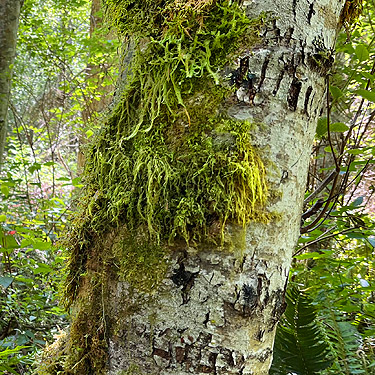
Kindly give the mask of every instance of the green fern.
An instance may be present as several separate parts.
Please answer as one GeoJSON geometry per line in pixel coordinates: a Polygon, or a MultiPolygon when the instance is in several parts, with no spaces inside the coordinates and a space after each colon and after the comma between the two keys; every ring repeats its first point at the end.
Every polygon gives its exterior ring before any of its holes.
{"type": "Polygon", "coordinates": [[[331,366],[332,362],[329,346],[321,329],[317,322],[317,311],[309,298],[295,287],[291,287],[286,294],[287,308],[285,314],[281,320],[277,329],[274,350],[274,358],[270,372],[271,375],[286,375],[290,373],[301,375],[308,375],[319,374],[325,369],[331,366]]]}
{"type": "Polygon", "coordinates": [[[332,366],[323,373],[325,375],[332,374],[340,374],[347,375],[360,374],[367,375],[372,374],[369,363],[368,362],[370,358],[367,358],[366,352],[359,349],[364,346],[363,339],[355,326],[348,321],[344,321],[344,316],[337,315],[332,308],[320,311],[320,315],[324,318],[324,323],[323,327],[327,338],[330,344],[331,350],[335,358],[332,366]]]}

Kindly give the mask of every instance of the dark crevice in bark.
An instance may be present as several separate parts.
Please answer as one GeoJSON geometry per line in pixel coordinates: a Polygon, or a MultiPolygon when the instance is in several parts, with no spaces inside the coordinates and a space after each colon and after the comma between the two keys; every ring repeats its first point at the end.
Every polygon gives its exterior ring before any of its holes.
{"type": "Polygon", "coordinates": [[[259,330],[255,337],[256,340],[260,342],[262,339],[264,335],[265,331],[266,330],[259,330]]]}
{"type": "Polygon", "coordinates": [[[272,350],[270,348],[266,348],[268,349],[264,350],[260,356],[258,356],[260,362],[264,363],[272,354],[272,350]]]}
{"type": "Polygon", "coordinates": [[[315,13],[314,7],[314,3],[311,3],[309,7],[309,12],[307,18],[308,24],[311,25],[311,21],[312,17],[315,13]]]}
{"type": "Polygon", "coordinates": [[[153,347],[152,355],[154,356],[158,356],[169,361],[170,359],[171,361],[172,356],[170,352],[162,349],[153,347]]]}
{"type": "Polygon", "coordinates": [[[274,97],[277,93],[280,87],[281,82],[284,76],[285,71],[283,70],[281,70],[277,78],[275,88],[273,91],[273,93],[274,97]]]}
{"type": "Polygon", "coordinates": [[[308,112],[308,108],[311,94],[313,89],[311,88],[313,87],[309,86],[306,91],[305,96],[304,107],[304,111],[306,114],[306,115],[310,117],[308,112]]]}
{"type": "Polygon", "coordinates": [[[258,303],[258,298],[259,296],[257,291],[252,286],[245,284],[244,284],[242,289],[243,291],[243,296],[245,304],[244,305],[244,310],[246,306],[252,309],[255,309],[258,303]]]}
{"type": "Polygon", "coordinates": [[[233,357],[233,352],[230,350],[226,348],[221,348],[220,350],[220,354],[222,354],[225,360],[225,361],[229,366],[229,367],[233,368],[235,365],[233,357]]]}
{"type": "Polygon", "coordinates": [[[298,0],[293,0],[292,5],[294,20],[296,20],[296,8],[298,0]]]}
{"type": "Polygon", "coordinates": [[[304,43],[301,39],[300,44],[301,59],[301,63],[304,64],[305,64],[305,49],[306,43],[304,43]]]}
{"type": "Polygon", "coordinates": [[[294,28],[293,27],[289,27],[287,31],[285,32],[284,37],[284,43],[285,45],[289,45],[292,38],[293,32],[294,32],[294,28]]]}
{"type": "Polygon", "coordinates": [[[176,362],[181,364],[182,363],[184,362],[185,356],[185,348],[181,347],[176,347],[175,350],[176,362]]]}
{"type": "Polygon", "coordinates": [[[247,257],[245,254],[242,258],[240,265],[240,271],[243,272],[245,263],[247,258],[247,257]]]}
{"type": "Polygon", "coordinates": [[[181,262],[179,266],[179,269],[175,270],[173,275],[171,279],[176,286],[180,287],[182,286],[181,292],[183,301],[183,304],[186,304],[189,300],[188,296],[189,292],[193,286],[195,278],[197,277],[198,273],[198,272],[195,273],[185,270],[185,265],[181,262]]]}
{"type": "Polygon", "coordinates": [[[266,57],[263,63],[261,71],[261,74],[258,86],[258,90],[259,92],[265,79],[267,69],[269,62],[269,57],[266,57]]]}
{"type": "Polygon", "coordinates": [[[287,306],[287,304],[285,300],[285,292],[283,289],[279,289],[271,294],[271,302],[273,299],[274,308],[273,308],[271,316],[273,317],[272,321],[270,322],[271,324],[268,330],[268,333],[272,331],[279,320],[281,316],[285,311],[287,306]]]}
{"type": "Polygon", "coordinates": [[[281,39],[281,35],[280,30],[277,26],[276,20],[274,20],[273,23],[273,29],[275,36],[276,42],[279,43],[281,39]]]}
{"type": "Polygon", "coordinates": [[[302,85],[302,82],[297,79],[298,78],[293,78],[293,80],[289,89],[287,100],[288,106],[291,111],[295,111],[297,107],[298,100],[302,85]]]}
{"type": "Polygon", "coordinates": [[[208,311],[205,316],[205,321],[204,319],[203,324],[207,329],[207,323],[209,322],[210,312],[211,311],[208,311]]]}

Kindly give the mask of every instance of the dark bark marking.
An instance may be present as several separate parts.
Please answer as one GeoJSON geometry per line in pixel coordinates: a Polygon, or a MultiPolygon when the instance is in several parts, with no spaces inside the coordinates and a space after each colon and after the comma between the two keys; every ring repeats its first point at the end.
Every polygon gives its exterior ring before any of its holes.
{"type": "Polygon", "coordinates": [[[276,41],[279,43],[281,39],[280,29],[277,26],[276,20],[273,20],[273,25],[274,29],[273,29],[275,36],[276,41]]]}
{"type": "Polygon", "coordinates": [[[176,355],[176,359],[177,363],[183,363],[185,358],[185,348],[181,347],[176,347],[175,350],[176,355]]]}
{"type": "Polygon", "coordinates": [[[309,25],[311,24],[311,20],[312,16],[316,13],[314,9],[314,3],[311,3],[309,7],[309,12],[307,18],[308,23],[309,25]]]}
{"type": "Polygon", "coordinates": [[[287,306],[287,304],[285,300],[285,291],[282,289],[278,289],[278,290],[273,292],[271,296],[271,300],[274,300],[274,307],[272,313],[272,317],[273,317],[270,328],[269,327],[268,332],[272,331],[282,315],[285,311],[287,306]]]}
{"type": "Polygon", "coordinates": [[[212,339],[212,334],[206,333],[201,332],[198,337],[197,342],[202,343],[202,347],[205,347],[209,345],[212,339]]]}
{"type": "Polygon", "coordinates": [[[267,68],[269,63],[269,59],[270,58],[266,57],[262,65],[261,74],[259,83],[258,87],[258,91],[260,91],[262,85],[265,79],[267,68]]]}
{"type": "Polygon", "coordinates": [[[301,90],[302,84],[297,78],[293,78],[293,80],[289,89],[287,100],[289,109],[293,111],[295,111],[297,107],[298,99],[301,90]]]}
{"type": "Polygon", "coordinates": [[[185,270],[185,267],[183,263],[180,263],[179,268],[179,269],[173,271],[174,274],[173,275],[171,278],[175,285],[185,287],[189,281],[190,281],[193,276],[194,275],[190,272],[185,270]]]}
{"type": "Polygon", "coordinates": [[[259,295],[257,290],[251,286],[246,284],[244,284],[242,288],[243,294],[244,303],[243,307],[243,311],[245,314],[247,310],[250,310],[250,312],[256,308],[258,304],[259,299],[259,295]]]}
{"type": "Polygon", "coordinates": [[[272,354],[272,350],[269,348],[267,348],[267,349],[263,351],[261,355],[258,357],[260,362],[264,363],[272,354]]]}
{"type": "Polygon", "coordinates": [[[306,91],[305,96],[304,107],[304,111],[309,117],[308,111],[308,107],[310,98],[312,91],[313,90],[311,86],[309,86],[306,91]]]}
{"type": "Polygon", "coordinates": [[[152,356],[158,356],[169,361],[172,357],[169,351],[166,351],[162,349],[158,348],[153,348],[152,356]]]}
{"type": "Polygon", "coordinates": [[[199,365],[197,368],[198,371],[204,373],[214,373],[215,371],[215,369],[210,367],[206,365],[199,365]]]}
{"type": "Polygon", "coordinates": [[[284,76],[284,70],[280,70],[280,72],[276,81],[275,90],[274,88],[273,92],[274,97],[277,93],[280,87],[281,82],[284,76]]]}
{"type": "Polygon", "coordinates": [[[183,263],[180,263],[179,268],[179,269],[173,271],[174,273],[171,279],[176,286],[180,287],[182,286],[182,292],[183,304],[186,304],[188,301],[188,294],[192,287],[194,283],[194,281],[198,273],[194,273],[185,270],[185,267],[183,263]]]}
{"type": "Polygon", "coordinates": [[[293,0],[292,8],[293,10],[294,20],[296,20],[296,8],[298,0],[293,0]]]}
{"type": "Polygon", "coordinates": [[[211,352],[208,356],[208,360],[212,367],[214,373],[216,374],[216,361],[218,354],[219,353],[211,352]]]}
{"type": "Polygon", "coordinates": [[[207,324],[209,321],[210,312],[211,311],[207,312],[205,316],[205,321],[204,319],[203,324],[207,329],[207,324]]]}
{"type": "Polygon", "coordinates": [[[300,39],[300,43],[301,59],[301,63],[304,64],[305,64],[305,49],[306,43],[305,43],[301,40],[300,39]]]}
{"type": "Polygon", "coordinates": [[[263,337],[265,332],[264,330],[260,330],[256,335],[255,338],[257,341],[261,341],[263,337]]]}
{"type": "Polygon", "coordinates": [[[228,366],[233,368],[235,365],[233,357],[233,352],[226,348],[222,348],[221,347],[220,352],[223,356],[228,366]]]}
{"type": "Polygon", "coordinates": [[[294,28],[293,27],[289,27],[285,33],[284,36],[284,44],[289,45],[292,38],[293,32],[294,32],[294,28]]]}

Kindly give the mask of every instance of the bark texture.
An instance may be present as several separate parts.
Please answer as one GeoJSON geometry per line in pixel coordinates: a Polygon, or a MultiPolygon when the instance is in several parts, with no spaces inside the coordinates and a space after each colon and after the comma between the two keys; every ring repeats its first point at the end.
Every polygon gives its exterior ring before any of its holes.
{"type": "Polygon", "coordinates": [[[269,210],[278,218],[268,224],[252,223],[244,233],[237,227],[230,227],[235,251],[227,252],[209,247],[198,249],[181,246],[172,253],[168,275],[155,295],[135,295],[127,283],[115,282],[111,283],[109,302],[106,313],[109,318],[110,375],[131,373],[172,375],[199,374],[242,374],[265,375],[269,372],[276,325],[285,308],[284,296],[291,257],[299,234],[300,218],[310,154],[317,118],[322,110],[326,76],[332,64],[332,54],[344,1],[321,0],[315,1],[282,0],[278,1],[244,1],[243,5],[251,18],[267,11],[273,21],[264,29],[261,44],[237,61],[239,71],[250,72],[252,79],[240,77],[237,83],[237,99],[228,111],[235,119],[246,119],[261,125],[251,134],[255,144],[268,161],[268,182],[271,190],[279,195],[270,200],[269,210]],[[240,237],[245,235],[245,246],[240,237]]]}
{"type": "MultiPolygon", "coordinates": [[[[295,0],[259,1],[242,1],[248,17],[255,18],[265,11],[269,20],[263,30],[259,43],[250,51],[244,52],[232,65],[230,72],[223,71],[222,75],[231,74],[237,90],[225,108],[232,118],[257,124],[251,132],[251,140],[267,166],[267,183],[271,194],[267,208],[273,218],[268,224],[253,222],[245,229],[232,224],[226,227],[227,246],[202,245],[193,247],[182,243],[175,245],[168,255],[167,272],[159,286],[150,293],[142,292],[119,276],[116,270],[116,261],[102,265],[94,261],[94,254],[87,258],[86,273],[81,285],[75,308],[73,327],[90,327],[90,322],[80,323],[89,309],[100,309],[100,331],[108,345],[108,375],[152,374],[160,375],[215,374],[267,375],[270,367],[276,325],[285,308],[284,296],[292,253],[299,235],[302,206],[311,147],[315,131],[316,122],[324,104],[325,80],[333,61],[332,54],[344,1],[330,0],[302,1],[295,0]],[[100,298],[89,294],[89,283],[102,290],[100,298]],[[107,280],[103,287],[97,280],[99,274],[107,280]]],[[[121,239],[118,228],[116,233],[108,234],[99,251],[111,251],[121,239]]]]}
{"type": "Polygon", "coordinates": [[[3,157],[7,131],[7,114],[8,110],[14,59],[15,59],[17,35],[20,15],[20,10],[24,0],[0,0],[0,13],[2,18],[0,24],[0,171],[3,163],[3,157]]]}

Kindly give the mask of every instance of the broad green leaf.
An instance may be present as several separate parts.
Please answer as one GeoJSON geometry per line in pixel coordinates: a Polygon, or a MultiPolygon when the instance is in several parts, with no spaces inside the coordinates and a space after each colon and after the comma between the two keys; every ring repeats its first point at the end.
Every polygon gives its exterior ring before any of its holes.
{"type": "Polygon", "coordinates": [[[33,268],[33,273],[36,274],[45,274],[49,273],[54,270],[46,264],[42,263],[38,263],[38,267],[34,269],[33,268]]]}
{"type": "Polygon", "coordinates": [[[5,289],[9,287],[13,281],[15,279],[12,277],[7,276],[3,276],[1,277],[0,278],[0,285],[5,289]]]}
{"type": "Polygon", "coordinates": [[[334,123],[330,124],[330,131],[333,132],[344,132],[350,129],[349,128],[349,127],[343,123],[339,122],[334,123]]]}
{"type": "Polygon", "coordinates": [[[318,137],[322,137],[327,131],[327,119],[326,117],[322,117],[318,119],[316,133],[318,137]]]}
{"type": "Polygon", "coordinates": [[[330,91],[331,95],[332,95],[333,99],[337,99],[341,97],[342,95],[343,97],[343,93],[340,88],[339,88],[335,86],[331,86],[329,87],[330,91]]]}
{"type": "Polygon", "coordinates": [[[28,172],[32,173],[37,170],[40,170],[41,168],[41,164],[37,163],[35,163],[27,169],[30,171],[28,172]]]}
{"type": "Polygon", "coordinates": [[[50,249],[52,244],[50,243],[52,242],[41,241],[37,241],[37,242],[33,244],[33,248],[36,249],[42,250],[46,250],[50,249]]]}
{"type": "Polygon", "coordinates": [[[348,150],[347,152],[350,154],[357,155],[362,154],[364,153],[364,149],[355,148],[355,149],[348,150]]]}
{"type": "Polygon", "coordinates": [[[368,90],[362,89],[360,89],[355,92],[363,98],[367,100],[375,103],[375,92],[372,92],[368,90]]]}
{"type": "Polygon", "coordinates": [[[5,222],[6,220],[6,215],[0,215],[0,222],[5,222]]]}
{"type": "Polygon", "coordinates": [[[6,235],[2,238],[2,242],[1,244],[3,248],[8,250],[13,249],[21,247],[20,246],[12,235],[6,235]]]}
{"type": "Polygon", "coordinates": [[[1,189],[2,194],[7,198],[9,197],[9,190],[8,186],[7,186],[4,184],[2,184],[1,189]]]}
{"type": "Polygon", "coordinates": [[[367,61],[369,58],[369,52],[367,46],[363,44],[358,44],[355,49],[355,53],[357,57],[360,61],[367,61]]]}

